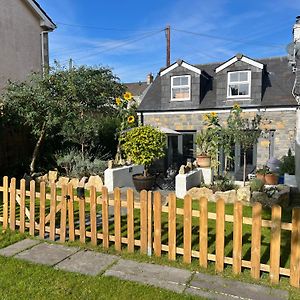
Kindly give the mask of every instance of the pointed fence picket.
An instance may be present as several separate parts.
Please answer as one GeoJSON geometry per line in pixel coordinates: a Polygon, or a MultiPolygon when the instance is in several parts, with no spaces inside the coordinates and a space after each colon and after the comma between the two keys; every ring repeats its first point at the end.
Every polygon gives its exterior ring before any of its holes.
{"type": "Polygon", "coordinates": [[[291,223],[283,222],[281,208],[278,204],[272,207],[271,219],[265,221],[262,217],[262,206],[258,203],[253,204],[251,217],[243,216],[243,203],[235,201],[232,215],[226,213],[226,205],[223,199],[219,198],[216,203],[214,212],[208,211],[208,200],[206,196],[196,200],[187,195],[183,201],[183,207],[179,206],[175,194],[171,192],[167,197],[167,205],[162,205],[163,197],[159,192],[149,192],[143,191],[136,198],[132,189],[128,189],[125,195],[121,195],[121,190],[116,188],[110,200],[106,186],[99,192],[93,186],[86,192],[86,196],[80,198],[75,195],[73,186],[69,184],[58,188],[54,182],[48,187],[42,182],[39,186],[32,180],[27,192],[25,179],[18,182],[13,178],[3,177],[3,184],[0,188],[2,199],[2,215],[0,219],[3,230],[9,229],[13,231],[17,229],[21,232],[29,231],[29,235],[61,242],[78,240],[82,243],[90,242],[95,246],[101,245],[105,250],[113,246],[116,251],[121,251],[127,244],[127,251],[132,253],[138,250],[143,254],[154,255],[158,257],[165,255],[171,260],[175,260],[182,256],[184,263],[189,264],[197,258],[200,267],[207,268],[209,262],[213,262],[217,272],[222,272],[225,265],[232,265],[233,274],[240,274],[244,268],[251,270],[250,274],[255,279],[259,279],[262,272],[269,273],[271,283],[277,284],[282,276],[290,277],[290,286],[300,287],[300,208],[293,208],[291,223]],[[281,266],[281,252],[283,231],[290,231],[290,268],[281,266]],[[269,227],[270,235],[268,264],[262,263],[262,231],[269,227]],[[250,260],[246,260],[243,256],[243,248],[244,226],[252,227],[247,233],[251,238],[250,260]],[[231,223],[233,228],[231,257],[226,256],[225,246],[229,244],[226,229],[226,223],[231,223]]]}

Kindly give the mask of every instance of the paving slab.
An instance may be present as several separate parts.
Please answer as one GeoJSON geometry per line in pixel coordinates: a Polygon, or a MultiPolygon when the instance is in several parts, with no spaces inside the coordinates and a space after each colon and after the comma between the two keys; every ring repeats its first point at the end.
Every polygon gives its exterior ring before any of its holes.
{"type": "Polygon", "coordinates": [[[132,261],[120,259],[119,261],[104,273],[104,276],[112,276],[117,277],[121,279],[139,282],[170,290],[181,293],[186,288],[186,284],[190,279],[192,273],[186,270],[183,270],[170,267],[132,261]]]}
{"type": "Polygon", "coordinates": [[[25,260],[39,264],[43,264],[51,266],[55,265],[68,257],[73,254],[79,251],[80,248],[76,247],[68,247],[61,245],[43,243],[37,245],[32,248],[20,253],[15,256],[15,258],[17,258],[25,260]]]}
{"type": "Polygon", "coordinates": [[[105,271],[111,264],[115,262],[119,259],[117,256],[99,253],[93,251],[83,250],[72,255],[59,263],[55,267],[55,269],[65,270],[65,271],[81,273],[82,274],[95,276],[105,271]]]}
{"type": "Polygon", "coordinates": [[[286,300],[289,296],[287,291],[280,290],[262,286],[261,285],[245,283],[240,281],[234,280],[225,279],[219,276],[214,275],[209,275],[200,273],[196,273],[191,280],[189,288],[186,289],[186,293],[197,294],[201,295],[202,291],[210,292],[214,292],[215,294],[212,299],[234,299],[268,300],[286,300]]]}
{"type": "Polygon", "coordinates": [[[2,249],[0,249],[0,255],[4,256],[9,257],[13,256],[21,252],[38,244],[42,242],[38,240],[29,239],[25,239],[2,249]]]}

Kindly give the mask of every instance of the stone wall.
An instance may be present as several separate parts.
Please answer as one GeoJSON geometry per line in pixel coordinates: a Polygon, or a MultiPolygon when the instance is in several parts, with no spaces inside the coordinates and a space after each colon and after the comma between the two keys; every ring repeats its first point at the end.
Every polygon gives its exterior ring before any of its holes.
{"type": "MultiPolygon", "coordinates": [[[[287,153],[290,147],[294,153],[295,149],[295,145],[296,115],[296,111],[266,111],[260,113],[263,119],[262,128],[268,130],[275,130],[274,151],[274,155],[276,158],[280,158],[287,153]]],[[[175,130],[193,130],[197,131],[201,130],[204,126],[203,116],[207,113],[203,111],[201,112],[176,112],[168,114],[144,114],[144,123],[156,126],[166,127],[175,130]]],[[[269,157],[269,134],[265,134],[259,139],[257,147],[257,164],[259,167],[265,164],[269,157]]],[[[220,123],[224,125],[229,113],[220,111],[222,112],[218,112],[220,123]]],[[[257,113],[252,111],[250,112],[244,112],[245,116],[252,117],[257,113]]]]}

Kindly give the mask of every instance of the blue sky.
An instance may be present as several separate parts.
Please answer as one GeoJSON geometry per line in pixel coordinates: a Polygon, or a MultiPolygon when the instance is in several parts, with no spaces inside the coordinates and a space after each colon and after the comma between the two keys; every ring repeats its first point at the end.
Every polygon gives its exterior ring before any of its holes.
{"type": "Polygon", "coordinates": [[[260,0],[244,1],[214,0],[207,1],[193,0],[154,0],[150,1],[134,0],[87,0],[39,0],[39,2],[58,26],[57,30],[50,34],[50,40],[51,62],[55,59],[66,65],[69,58],[74,59],[75,65],[99,65],[111,67],[116,75],[120,77],[122,82],[144,81],[147,74],[151,72],[156,75],[160,68],[165,66],[165,34],[163,30],[168,23],[171,27],[171,61],[176,61],[179,57],[192,64],[196,64],[225,61],[239,52],[254,58],[286,55],[285,47],[292,39],[292,27],[295,21],[295,17],[300,14],[300,1],[292,0],[260,0]]]}

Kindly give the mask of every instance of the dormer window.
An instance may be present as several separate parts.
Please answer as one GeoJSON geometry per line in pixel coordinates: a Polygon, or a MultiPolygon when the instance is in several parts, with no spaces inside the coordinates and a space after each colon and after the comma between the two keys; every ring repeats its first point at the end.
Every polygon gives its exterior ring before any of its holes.
{"type": "Polygon", "coordinates": [[[234,72],[230,72],[228,73],[227,96],[229,98],[248,98],[250,97],[251,85],[251,71],[236,71],[234,72]]]}
{"type": "Polygon", "coordinates": [[[191,94],[191,76],[189,75],[184,75],[180,76],[175,76],[171,77],[171,100],[174,101],[179,101],[190,100],[191,94]]]}

